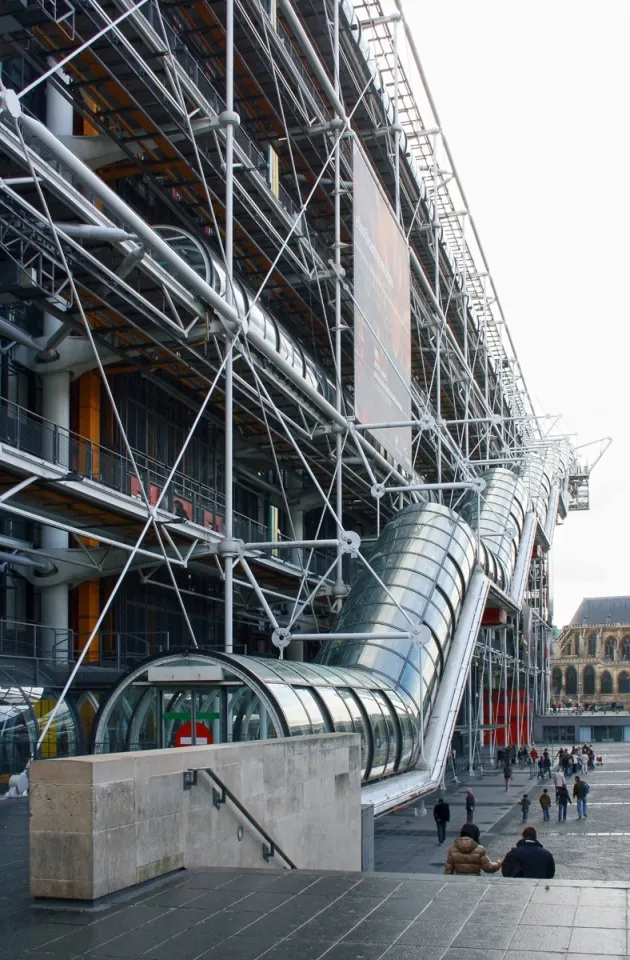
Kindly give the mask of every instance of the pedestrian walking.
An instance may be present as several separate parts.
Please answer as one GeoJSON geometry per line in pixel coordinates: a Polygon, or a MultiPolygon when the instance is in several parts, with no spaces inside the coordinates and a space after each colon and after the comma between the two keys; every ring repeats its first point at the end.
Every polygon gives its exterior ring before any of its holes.
{"type": "Polygon", "coordinates": [[[525,824],[528,820],[529,812],[531,806],[531,802],[527,793],[525,793],[519,802],[522,812],[522,819],[525,824]]]}
{"type": "Polygon", "coordinates": [[[589,784],[578,776],[576,776],[573,788],[573,797],[576,798],[578,818],[587,817],[587,796],[590,789],[589,784]]]}
{"type": "Polygon", "coordinates": [[[439,846],[444,843],[446,832],[446,826],[450,819],[450,807],[443,797],[440,797],[433,810],[434,819],[436,823],[439,846]]]}
{"type": "Polygon", "coordinates": [[[582,773],[586,774],[588,769],[588,755],[585,748],[583,750],[581,756],[582,773]]]}
{"type": "Polygon", "coordinates": [[[510,878],[521,878],[552,879],[555,874],[555,862],[553,856],[537,839],[536,829],[530,826],[523,830],[521,839],[517,843],[508,853],[504,859],[502,869],[502,876],[510,878]]]}
{"type": "Polygon", "coordinates": [[[530,753],[531,759],[535,764],[538,759],[538,753],[535,747],[536,746],[532,746],[530,753]]]}
{"type": "Polygon", "coordinates": [[[464,824],[461,829],[460,836],[449,848],[444,870],[445,874],[466,875],[480,875],[482,871],[486,873],[495,873],[502,867],[502,861],[490,861],[485,848],[479,844],[480,829],[474,824],[464,824]]]}
{"type": "Polygon", "coordinates": [[[547,750],[544,750],[543,755],[544,769],[546,777],[550,777],[551,773],[552,762],[547,750]]]}
{"type": "Polygon", "coordinates": [[[507,761],[503,768],[503,772],[505,787],[506,792],[509,791],[510,780],[512,779],[512,765],[507,761]]]}
{"type": "Polygon", "coordinates": [[[553,776],[556,794],[556,803],[558,800],[558,789],[562,786],[566,786],[566,780],[563,771],[559,769],[555,772],[553,776]]]}
{"type": "Polygon", "coordinates": [[[474,819],[474,812],[476,804],[476,800],[475,796],[469,787],[466,792],[465,804],[466,808],[466,815],[467,817],[466,821],[468,824],[472,824],[474,819]]]}
{"type": "Polygon", "coordinates": [[[538,775],[541,780],[544,780],[545,774],[544,762],[544,758],[541,756],[538,762],[538,775]]]}
{"type": "Polygon", "coordinates": [[[548,792],[547,788],[545,788],[539,799],[539,802],[542,810],[543,816],[543,821],[547,823],[550,819],[551,798],[548,792]]]}
{"type": "Polygon", "coordinates": [[[563,785],[558,788],[557,793],[558,815],[558,822],[566,821],[567,817],[567,805],[572,803],[567,787],[563,785]]]}

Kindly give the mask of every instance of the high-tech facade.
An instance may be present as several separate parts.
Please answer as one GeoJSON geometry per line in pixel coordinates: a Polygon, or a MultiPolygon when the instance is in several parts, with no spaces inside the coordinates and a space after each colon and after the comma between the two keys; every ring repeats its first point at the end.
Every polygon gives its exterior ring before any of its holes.
{"type": "Polygon", "coordinates": [[[149,0],[50,4],[28,0],[9,5],[0,40],[0,659],[2,771],[12,770],[24,755],[110,750],[346,730],[362,734],[365,784],[407,777],[398,794],[420,794],[443,776],[453,736],[473,766],[502,739],[527,738],[534,712],[548,705],[551,608],[548,557],[555,524],[588,504],[588,471],[568,442],[532,405],[492,276],[399,0],[149,0]]]}

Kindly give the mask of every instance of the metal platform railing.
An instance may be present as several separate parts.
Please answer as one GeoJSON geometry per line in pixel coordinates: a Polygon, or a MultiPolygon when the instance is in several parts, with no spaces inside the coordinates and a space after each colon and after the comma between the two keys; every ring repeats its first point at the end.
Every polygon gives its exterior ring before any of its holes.
{"type": "MultiPolygon", "coordinates": [[[[44,459],[68,471],[102,484],[121,493],[142,500],[141,487],[130,459],[124,455],[62,427],[8,400],[0,400],[0,441],[21,451],[44,459]]],[[[162,508],[186,519],[222,533],[225,502],[223,494],[183,473],[176,473],[162,501],[162,508]]],[[[169,474],[168,465],[160,462],[140,451],[133,451],[151,505],[157,502],[169,474]]],[[[235,534],[248,542],[269,540],[267,526],[242,514],[235,513],[235,534]]]]}

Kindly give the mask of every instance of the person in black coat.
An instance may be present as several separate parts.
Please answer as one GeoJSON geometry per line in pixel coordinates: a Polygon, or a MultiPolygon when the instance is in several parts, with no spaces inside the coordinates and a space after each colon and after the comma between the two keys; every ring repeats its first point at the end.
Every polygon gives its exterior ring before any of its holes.
{"type": "Polygon", "coordinates": [[[446,825],[450,820],[450,806],[445,802],[444,798],[440,798],[434,807],[433,813],[437,828],[438,837],[438,841],[441,846],[444,843],[446,831],[446,825]]]}
{"type": "Polygon", "coordinates": [[[522,833],[522,837],[515,846],[508,853],[504,859],[502,869],[502,876],[510,878],[552,879],[555,874],[555,863],[553,855],[538,841],[535,827],[526,827],[522,833]]]}

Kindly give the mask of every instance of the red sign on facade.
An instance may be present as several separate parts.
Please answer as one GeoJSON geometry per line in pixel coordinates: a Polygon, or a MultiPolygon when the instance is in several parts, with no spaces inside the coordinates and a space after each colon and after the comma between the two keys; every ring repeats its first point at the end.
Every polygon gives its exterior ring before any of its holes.
{"type": "MultiPolygon", "coordinates": [[[[175,739],[175,746],[178,747],[193,745],[192,732],[192,725],[191,721],[187,721],[182,724],[177,732],[175,739]]],[[[197,722],[195,731],[196,737],[196,745],[211,745],[213,741],[211,730],[201,722],[197,722]]]]}

